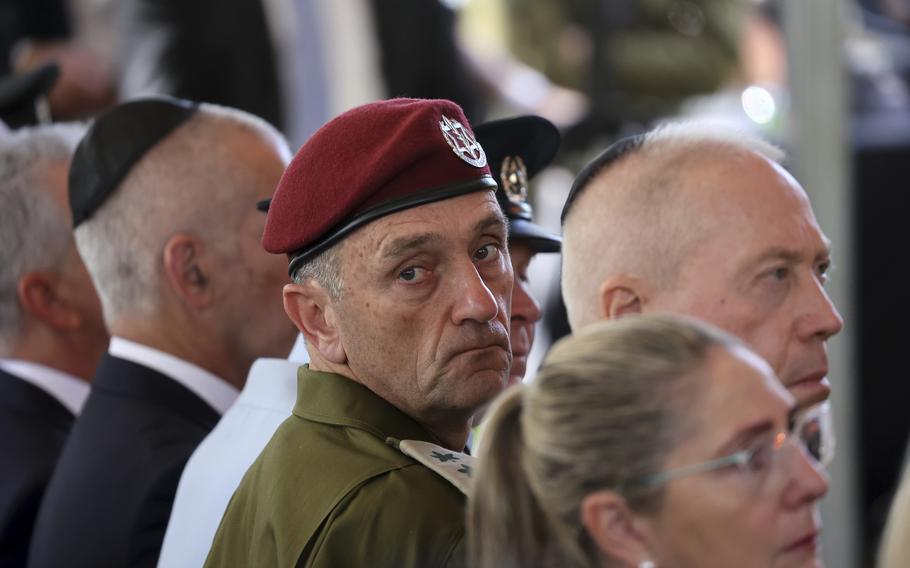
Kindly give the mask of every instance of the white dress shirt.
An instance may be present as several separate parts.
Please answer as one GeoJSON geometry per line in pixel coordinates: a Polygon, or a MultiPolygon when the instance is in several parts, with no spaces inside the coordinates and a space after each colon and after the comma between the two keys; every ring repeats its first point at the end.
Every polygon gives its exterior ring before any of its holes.
{"type": "Polygon", "coordinates": [[[41,389],[57,400],[75,416],[79,415],[89,394],[90,388],[88,382],[56,369],[39,364],[19,359],[0,359],[0,369],[41,389]]]}
{"type": "Polygon", "coordinates": [[[119,337],[112,337],[109,348],[110,355],[139,364],[168,376],[198,396],[222,416],[238,397],[239,391],[233,386],[202,368],[165,352],[119,337]]]}
{"type": "Polygon", "coordinates": [[[252,367],[245,386],[236,402],[191,456],[181,477],[158,563],[159,568],[198,568],[203,565],[227,505],[247,470],[259,455],[278,427],[290,415],[296,400],[298,362],[282,359],[258,359],[252,367]]]}

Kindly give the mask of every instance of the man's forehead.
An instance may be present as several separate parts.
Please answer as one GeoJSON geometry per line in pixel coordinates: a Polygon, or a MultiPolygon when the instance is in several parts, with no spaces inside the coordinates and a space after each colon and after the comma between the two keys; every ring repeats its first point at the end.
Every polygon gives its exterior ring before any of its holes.
{"type": "Polygon", "coordinates": [[[383,255],[387,255],[393,250],[413,241],[414,244],[434,244],[471,238],[488,230],[502,231],[506,226],[506,221],[492,192],[485,191],[436,202],[394,213],[370,223],[360,233],[358,241],[383,255]]]}

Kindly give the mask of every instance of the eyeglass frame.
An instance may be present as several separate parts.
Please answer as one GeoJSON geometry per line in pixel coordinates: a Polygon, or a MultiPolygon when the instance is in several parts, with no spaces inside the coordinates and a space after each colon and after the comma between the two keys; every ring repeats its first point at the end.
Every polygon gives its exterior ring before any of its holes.
{"type": "MultiPolygon", "coordinates": [[[[714,471],[732,466],[746,467],[756,452],[762,448],[755,446],[750,448],[737,451],[729,455],[698,463],[679,467],[647,475],[621,483],[619,490],[622,494],[631,490],[652,489],[677,479],[714,471]]],[[[821,465],[826,467],[830,462],[831,455],[824,452],[819,456],[810,450],[808,443],[802,436],[806,426],[814,422],[819,422],[823,419],[819,413],[807,412],[800,415],[788,431],[782,431],[775,434],[774,439],[773,451],[780,451],[788,441],[795,444],[799,444],[808,456],[821,465]]]]}

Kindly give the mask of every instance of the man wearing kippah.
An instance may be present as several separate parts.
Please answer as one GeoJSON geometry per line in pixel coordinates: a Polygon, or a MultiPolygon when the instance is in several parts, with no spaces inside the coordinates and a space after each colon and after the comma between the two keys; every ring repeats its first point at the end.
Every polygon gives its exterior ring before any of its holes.
{"type": "Polygon", "coordinates": [[[263,253],[256,244],[264,225],[263,214],[255,209],[256,202],[270,195],[291,156],[281,136],[263,121],[241,111],[165,98],[150,98],[124,103],[96,121],[77,147],[69,172],[70,198],[76,242],[99,293],[106,322],[113,338],[94,377],[91,394],[67,441],[42,503],[32,541],[29,566],[43,567],[155,566],[178,480],[187,458],[235,399],[255,358],[287,355],[296,334],[277,304],[282,284],[287,282],[283,262],[263,253]]]}
{"type": "Polygon", "coordinates": [[[306,338],[311,363],[299,372],[297,405],[244,477],[226,512],[205,565],[209,566],[391,566],[402,567],[464,565],[464,505],[471,458],[463,453],[474,413],[506,386],[511,359],[508,328],[513,275],[507,249],[507,224],[496,199],[487,159],[460,108],[450,101],[395,99],[355,108],[323,126],[295,156],[272,200],[262,241],[267,251],[288,255],[293,283],[284,287],[284,309],[306,338]]]}
{"type": "Polygon", "coordinates": [[[620,140],[587,165],[576,178],[562,213],[564,232],[562,288],[571,327],[575,331],[597,321],[629,315],[668,312],[700,318],[736,335],[766,360],[809,418],[802,433],[810,438],[810,450],[820,458],[831,457],[823,443],[824,422],[816,420],[829,396],[827,340],[841,331],[843,321],[824,288],[831,262],[831,245],[818,223],[803,187],[781,164],[784,153],[766,142],[710,125],[682,123],[665,125],[647,133],[620,140]]]}

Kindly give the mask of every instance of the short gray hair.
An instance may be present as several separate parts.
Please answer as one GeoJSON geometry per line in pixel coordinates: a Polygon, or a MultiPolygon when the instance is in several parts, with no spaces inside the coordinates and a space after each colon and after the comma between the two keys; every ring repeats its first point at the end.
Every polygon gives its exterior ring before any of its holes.
{"type": "MultiPolygon", "coordinates": [[[[76,243],[98,291],[107,326],[126,315],[149,315],[160,306],[161,294],[156,285],[162,266],[161,257],[165,243],[174,233],[185,232],[200,235],[208,245],[228,257],[236,241],[234,233],[225,228],[237,226],[245,213],[243,192],[255,185],[248,179],[249,173],[233,166],[233,146],[223,143],[225,128],[238,132],[251,133],[274,141],[290,155],[284,138],[276,129],[260,118],[245,112],[212,104],[201,104],[198,112],[163,141],[151,149],[132,169],[98,214],[82,223],[75,231],[76,243]]],[[[255,206],[255,196],[249,195],[249,210],[255,206]]]]}
{"type": "Polygon", "coordinates": [[[341,250],[345,241],[341,241],[322,252],[314,258],[300,266],[291,277],[295,284],[304,284],[310,280],[314,280],[327,291],[332,299],[336,300],[340,298],[343,290],[343,283],[341,271],[341,250]]]}
{"type": "Polygon", "coordinates": [[[577,196],[565,214],[564,227],[562,287],[571,327],[576,330],[599,319],[600,285],[613,274],[626,273],[645,278],[660,286],[671,285],[687,251],[696,245],[703,234],[704,223],[699,216],[688,212],[689,202],[678,189],[683,186],[681,171],[694,171],[693,159],[714,160],[718,154],[733,156],[758,156],[774,163],[781,163],[785,155],[780,149],[754,136],[710,124],[686,122],[666,124],[636,138],[619,143],[617,152],[607,151],[585,168],[573,188],[577,196]]]}
{"type": "Polygon", "coordinates": [[[49,269],[59,266],[65,258],[72,237],[70,212],[54,198],[48,185],[50,181],[44,174],[49,166],[56,162],[68,163],[85,129],[81,124],[59,124],[21,129],[0,135],[0,244],[0,316],[0,355],[8,353],[15,346],[21,332],[22,313],[17,294],[17,285],[20,278],[31,271],[49,269]]]}

